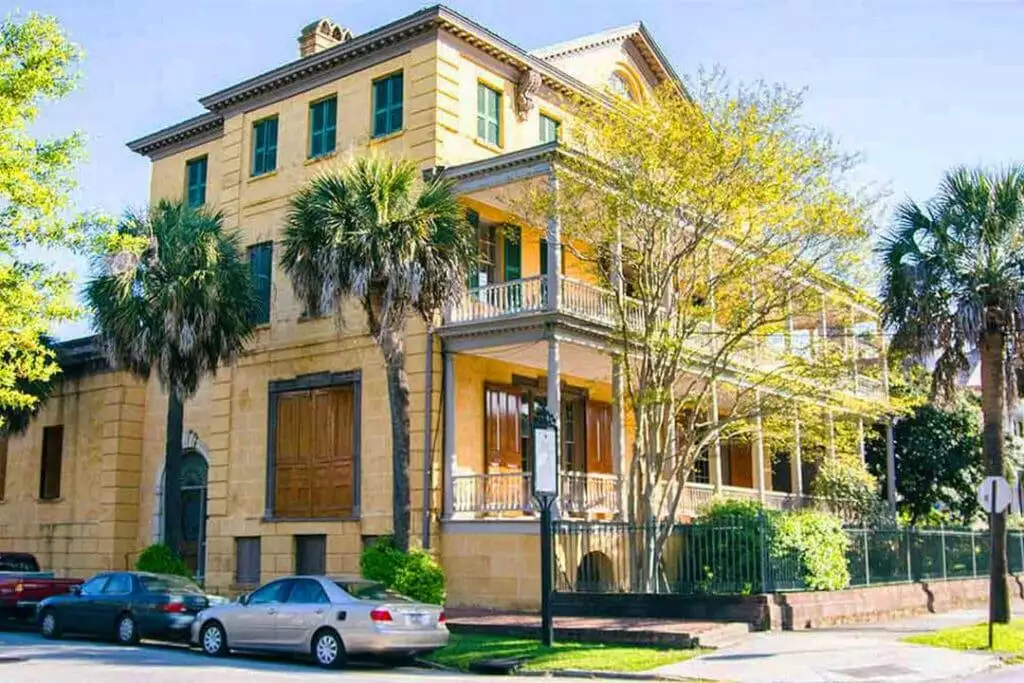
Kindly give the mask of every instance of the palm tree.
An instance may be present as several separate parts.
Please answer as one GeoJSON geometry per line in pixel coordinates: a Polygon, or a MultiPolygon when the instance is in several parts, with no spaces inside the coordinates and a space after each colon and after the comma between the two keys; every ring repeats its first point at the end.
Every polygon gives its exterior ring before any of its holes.
{"type": "MultiPolygon", "coordinates": [[[[1015,380],[1024,327],[1024,168],[1014,167],[996,174],[960,168],[947,173],[936,197],[923,207],[908,200],[897,207],[893,225],[880,248],[884,264],[882,290],[884,322],[895,331],[892,347],[925,358],[935,358],[932,392],[951,396],[958,378],[969,369],[969,353],[980,354],[984,427],[983,447],[988,475],[1004,476],[1004,419],[1008,400],[1016,401],[1015,380]]],[[[1006,579],[1006,514],[994,515],[995,547],[990,565],[992,614],[995,621],[1008,624],[1010,616],[1006,579]]]]}
{"type": "Polygon", "coordinates": [[[341,316],[343,300],[350,297],[360,301],[368,331],[384,355],[391,415],[393,471],[393,530],[396,547],[408,551],[410,516],[409,467],[410,447],[409,390],[405,364],[405,332],[408,316],[418,313],[429,326],[446,307],[458,300],[464,291],[467,271],[475,256],[475,238],[449,182],[435,177],[424,181],[415,162],[368,156],[312,179],[293,199],[283,238],[282,265],[308,312],[325,313],[333,309],[341,316]]]}
{"type": "Polygon", "coordinates": [[[232,362],[252,335],[250,316],[253,305],[248,263],[243,258],[238,234],[224,230],[222,214],[189,208],[184,202],[161,201],[146,213],[127,213],[116,229],[118,248],[98,254],[85,292],[102,344],[112,365],[147,380],[154,371],[168,398],[164,498],[164,541],[177,555],[181,548],[180,472],[182,453],[183,403],[194,395],[203,379],[213,374],[220,364],[232,362]]]}

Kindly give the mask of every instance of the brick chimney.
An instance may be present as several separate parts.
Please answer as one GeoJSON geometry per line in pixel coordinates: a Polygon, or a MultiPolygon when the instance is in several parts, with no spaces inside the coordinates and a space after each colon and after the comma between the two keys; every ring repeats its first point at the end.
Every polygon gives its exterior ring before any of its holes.
{"type": "Polygon", "coordinates": [[[298,39],[300,57],[307,57],[332,47],[348,40],[352,37],[352,32],[327,18],[323,18],[305,26],[302,30],[298,39]]]}

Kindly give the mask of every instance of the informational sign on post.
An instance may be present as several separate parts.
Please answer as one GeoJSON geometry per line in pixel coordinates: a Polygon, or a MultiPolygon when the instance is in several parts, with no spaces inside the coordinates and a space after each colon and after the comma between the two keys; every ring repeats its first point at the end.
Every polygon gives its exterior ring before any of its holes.
{"type": "Polygon", "coordinates": [[[989,476],[984,479],[978,490],[977,498],[980,505],[985,512],[991,514],[998,514],[1005,510],[1011,503],[1011,488],[1005,477],[989,476]]]}
{"type": "Polygon", "coordinates": [[[1012,487],[1011,502],[1010,506],[1012,515],[1024,515],[1024,478],[1018,476],[1018,478],[1012,487]]]}
{"type": "Polygon", "coordinates": [[[538,495],[549,495],[554,496],[557,492],[557,433],[554,428],[534,429],[535,451],[534,492],[538,495]]]}

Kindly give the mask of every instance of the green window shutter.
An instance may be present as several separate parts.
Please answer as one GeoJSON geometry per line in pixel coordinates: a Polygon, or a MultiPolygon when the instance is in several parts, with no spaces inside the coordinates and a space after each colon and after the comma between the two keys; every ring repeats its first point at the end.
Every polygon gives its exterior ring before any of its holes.
{"type": "Polygon", "coordinates": [[[186,196],[188,205],[193,208],[201,206],[205,203],[206,197],[206,188],[208,160],[207,155],[199,158],[188,161],[186,165],[186,175],[187,181],[186,196]]]}
{"type": "Polygon", "coordinates": [[[556,120],[546,115],[540,115],[540,142],[545,143],[552,142],[558,140],[558,135],[560,123],[556,120]]]}
{"type": "Polygon", "coordinates": [[[499,145],[501,137],[500,122],[501,93],[479,82],[478,87],[478,105],[477,136],[490,144],[499,145]]]}
{"type": "Polygon", "coordinates": [[[372,89],[373,99],[373,137],[380,137],[401,131],[403,124],[403,73],[398,73],[388,77],[374,81],[372,89]]]}
{"type": "Polygon", "coordinates": [[[508,282],[521,279],[522,274],[521,263],[521,229],[517,226],[506,225],[504,229],[504,281],[508,282]]]}
{"type": "Polygon", "coordinates": [[[270,323],[272,260],[273,244],[269,242],[248,247],[248,252],[250,267],[250,275],[253,288],[253,307],[251,313],[251,322],[257,325],[270,323]]]}
{"type": "Polygon", "coordinates": [[[276,168],[277,135],[278,131],[278,120],[276,117],[257,122],[254,126],[253,156],[252,175],[255,176],[271,172],[276,168]]]}
{"type": "Polygon", "coordinates": [[[314,158],[330,154],[336,149],[337,97],[332,98],[315,103],[310,108],[310,146],[309,157],[314,158]]]}
{"type": "MultiPolygon", "coordinates": [[[[466,211],[467,222],[473,227],[474,236],[477,241],[477,247],[479,251],[479,231],[480,227],[479,214],[475,211],[470,209],[466,211]]],[[[467,285],[470,290],[479,287],[479,253],[476,261],[472,265],[472,269],[469,274],[467,285]]]]}
{"type": "Polygon", "coordinates": [[[548,271],[548,244],[546,239],[542,238],[539,243],[540,273],[542,275],[547,275],[548,271]]]}

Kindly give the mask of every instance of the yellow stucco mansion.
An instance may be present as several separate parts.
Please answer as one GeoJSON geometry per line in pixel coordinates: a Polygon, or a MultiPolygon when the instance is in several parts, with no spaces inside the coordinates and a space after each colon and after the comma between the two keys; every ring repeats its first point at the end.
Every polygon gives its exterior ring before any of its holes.
{"type": "MultiPolygon", "coordinates": [[[[451,604],[529,608],[539,603],[539,540],[529,494],[529,419],[541,399],[561,418],[563,514],[612,518],[623,510],[621,477],[630,434],[612,389],[621,379],[609,352],[611,323],[602,292],[560,246],[558,222],[511,237],[502,226],[509,214],[502,198],[516,184],[549,174],[567,102],[575,96],[645,98],[654,86],[677,77],[645,27],[639,23],[529,53],[457,13],[441,6],[427,8],[357,37],[329,20],[315,22],[300,32],[299,59],[200,99],[205,113],[129,143],[130,150],[152,160],[151,199],[183,197],[223,212],[227,226],[242,231],[262,305],[257,337],[235,366],[222,368],[185,407],[183,507],[189,562],[213,590],[229,592],[291,572],[356,573],[364,543],[391,530],[391,463],[389,412],[382,356],[369,337],[356,327],[339,331],[331,318],[307,318],[277,262],[276,244],[290,197],[305,180],[338,160],[370,150],[408,158],[454,179],[480,238],[480,260],[473,291],[432,332],[414,325],[407,341],[411,393],[413,537],[437,552],[448,574],[451,604]]],[[[145,384],[106,366],[92,338],[62,345],[63,381],[26,434],[0,443],[0,548],[35,552],[46,567],[71,576],[127,566],[160,535],[166,399],[155,379],[145,384]]],[[[807,493],[807,473],[798,451],[773,465],[757,439],[721,445],[696,472],[683,506],[690,512],[717,491],[784,507],[807,493]]],[[[787,342],[824,343],[834,330],[860,330],[841,337],[853,372],[841,389],[884,402],[880,337],[865,343],[863,330],[878,330],[876,311],[853,293],[825,283],[819,311],[791,316],[787,342]]]]}

